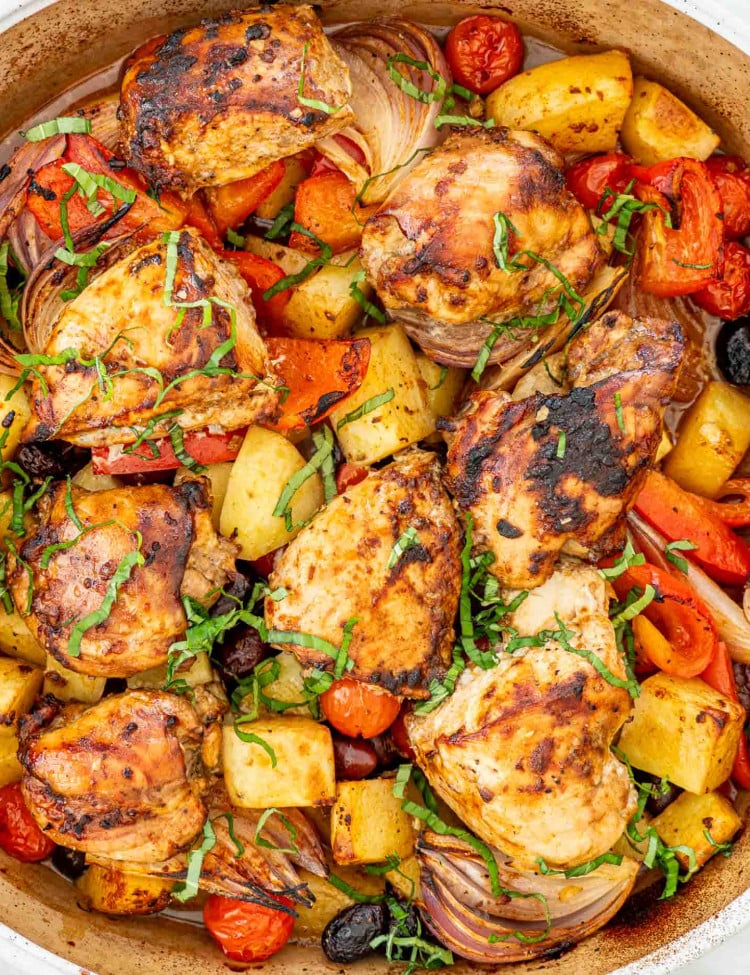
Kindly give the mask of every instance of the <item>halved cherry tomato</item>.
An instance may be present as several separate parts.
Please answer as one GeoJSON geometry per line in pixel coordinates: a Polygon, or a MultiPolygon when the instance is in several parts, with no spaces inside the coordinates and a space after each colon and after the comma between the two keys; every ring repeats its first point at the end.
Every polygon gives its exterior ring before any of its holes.
{"type": "MultiPolygon", "coordinates": [[[[127,446],[96,447],[92,449],[92,467],[94,473],[114,475],[164,471],[178,468],[182,465],[175,454],[169,437],[146,441],[134,450],[127,452],[127,446]]],[[[183,436],[183,445],[186,453],[200,464],[211,464],[236,460],[247,430],[241,429],[229,432],[215,433],[206,430],[186,431],[183,436]]]]}
{"type": "Polygon", "coordinates": [[[283,550],[285,546],[272,551],[256,560],[252,560],[250,563],[254,571],[261,576],[267,579],[270,575],[274,568],[275,561],[277,554],[283,550]]]}
{"type": "Polygon", "coordinates": [[[643,181],[636,182],[635,193],[642,202],[658,204],[656,208],[644,212],[641,227],[641,260],[639,284],[643,290],[661,297],[669,297],[695,293],[720,278],[722,270],[723,249],[723,233],[720,198],[713,180],[704,164],[690,159],[680,159],[674,172],[679,176],[679,189],[674,209],[668,196],[643,181]],[[665,216],[676,211],[671,228],[667,226],[665,216]]]}
{"type": "Polygon", "coordinates": [[[401,708],[397,717],[389,729],[390,734],[393,744],[399,753],[405,758],[413,762],[417,759],[405,727],[405,716],[409,711],[411,707],[408,703],[404,703],[401,708]]]}
{"type": "Polygon", "coordinates": [[[750,547],[717,517],[701,497],[685,491],[675,482],[660,472],[649,471],[635,502],[635,510],[671,542],[685,539],[697,545],[697,549],[678,552],[680,557],[686,557],[700,564],[709,575],[721,582],[733,585],[744,585],[750,574],[750,547]]]}
{"type": "MultiPolygon", "coordinates": [[[[351,156],[353,160],[363,167],[367,167],[367,159],[362,149],[352,140],[340,134],[333,134],[332,139],[351,156]]],[[[330,172],[342,172],[331,159],[317,151],[315,157],[309,176],[317,176],[323,173],[330,172]]]]}
{"type": "Polygon", "coordinates": [[[400,706],[399,699],[387,691],[345,676],[332,684],[330,688],[320,696],[320,706],[327,721],[341,733],[352,738],[361,737],[370,739],[380,734],[389,728],[399,714],[400,706]]]}
{"type": "Polygon", "coordinates": [[[368,468],[352,463],[344,462],[338,468],[335,476],[337,493],[342,494],[350,487],[359,483],[366,478],[369,472],[368,468]]]}
{"type": "MultiPolygon", "coordinates": [[[[329,245],[334,254],[359,246],[365,218],[354,212],[356,191],[352,182],[343,173],[336,171],[313,176],[301,182],[297,188],[294,212],[295,222],[329,245]]],[[[289,246],[312,253],[319,253],[319,248],[312,239],[295,230],[289,237],[289,246]]]]}
{"type": "MultiPolygon", "coordinates": [[[[740,702],[731,658],[726,645],[723,641],[719,641],[716,652],[708,666],[699,676],[710,686],[735,702],[740,702]]],[[[747,736],[743,729],[740,739],[732,771],[732,777],[738,786],[745,789],[750,789],[750,752],[747,736]]]]}
{"type": "Polygon", "coordinates": [[[445,53],[455,82],[476,94],[488,94],[519,72],[523,63],[524,47],[521,32],[515,24],[493,16],[475,15],[461,20],[448,34],[445,53]]]}
{"type": "Polygon", "coordinates": [[[747,169],[747,163],[740,156],[713,156],[705,162],[716,183],[722,201],[724,217],[724,235],[726,240],[738,239],[750,235],[750,173],[747,169]]]}
{"type": "Polygon", "coordinates": [[[716,500],[703,499],[707,507],[725,524],[731,527],[750,527],[750,478],[738,478],[727,481],[721,492],[720,498],[716,500]]]}
{"type": "MultiPolygon", "coordinates": [[[[582,160],[569,168],[566,172],[566,181],[568,188],[584,207],[591,210],[597,210],[606,188],[616,193],[622,193],[632,178],[630,172],[632,158],[622,153],[615,152],[590,157],[582,160]]],[[[607,209],[607,204],[605,199],[602,209],[607,209]]]]}
{"type": "Polygon", "coordinates": [[[203,237],[213,249],[219,251],[223,250],[223,242],[215,223],[200,194],[196,193],[191,197],[185,218],[185,222],[199,231],[203,237]]]}
{"type": "Polygon", "coordinates": [[[0,789],[0,846],[6,853],[23,862],[36,862],[46,859],[55,850],[55,845],[42,831],[33,818],[24,801],[20,784],[15,782],[0,789]]]}
{"type": "Polygon", "coordinates": [[[750,250],[735,241],[729,241],[724,246],[723,273],[719,279],[710,283],[703,289],[691,295],[693,301],[706,311],[723,319],[731,321],[746,315],[750,314],[750,250]]]}
{"type": "Polygon", "coordinates": [[[289,391],[280,407],[281,414],[272,427],[282,431],[304,428],[324,419],[331,411],[359,388],[366,375],[370,356],[370,342],[368,338],[345,340],[312,340],[276,337],[267,339],[266,345],[276,374],[289,391]]]}
{"type": "Polygon", "coordinates": [[[701,673],[708,665],[715,651],[718,640],[715,628],[709,612],[687,582],[651,564],[632,567],[612,582],[619,599],[623,600],[633,587],[637,587],[643,592],[648,584],[655,589],[655,597],[642,613],[664,636],[667,643],[644,647],[655,665],[669,674],[681,677],[694,677],[701,673]],[[660,648],[669,647],[671,652],[661,656],[660,648]],[[658,656],[655,660],[651,654],[658,656]]]}
{"type": "Polygon", "coordinates": [[[285,277],[283,270],[270,260],[246,251],[225,251],[221,256],[234,263],[251,291],[253,303],[258,317],[259,328],[263,334],[274,336],[284,335],[284,312],[292,293],[288,290],[282,291],[267,300],[262,297],[264,293],[285,277]]]}
{"type": "Polygon", "coordinates": [[[667,197],[671,203],[679,199],[680,183],[683,171],[680,156],[648,166],[643,166],[633,163],[630,168],[629,174],[631,179],[635,179],[640,183],[649,185],[667,197]]]}
{"type": "MultiPolygon", "coordinates": [[[[255,903],[217,895],[210,895],[203,908],[204,924],[227,958],[233,961],[246,963],[264,961],[281,950],[290,938],[295,920],[294,914],[255,903]]],[[[293,905],[287,898],[269,893],[268,897],[289,908],[293,905]]]]}
{"type": "Polygon", "coordinates": [[[213,218],[221,236],[225,236],[228,229],[239,227],[276,188],[285,175],[285,166],[283,160],[276,160],[263,170],[248,178],[230,183],[211,191],[210,198],[210,207],[213,218]]]}

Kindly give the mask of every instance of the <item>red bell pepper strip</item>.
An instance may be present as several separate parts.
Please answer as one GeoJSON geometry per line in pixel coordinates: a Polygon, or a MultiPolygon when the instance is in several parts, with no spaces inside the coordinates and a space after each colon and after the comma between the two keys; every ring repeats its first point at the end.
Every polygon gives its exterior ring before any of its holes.
{"type": "MultiPolygon", "coordinates": [[[[95,447],[92,451],[92,467],[95,474],[117,475],[161,471],[175,469],[181,466],[181,462],[176,456],[169,438],[146,440],[134,449],[125,446],[95,447]]],[[[242,444],[246,430],[241,429],[229,432],[213,433],[207,430],[186,431],[183,436],[184,451],[196,462],[204,465],[235,460],[242,444]]]]}
{"type": "Polygon", "coordinates": [[[691,295],[693,301],[706,311],[725,320],[731,321],[750,314],[750,250],[737,242],[729,241],[724,245],[724,255],[723,272],[720,278],[691,295]]]}
{"type": "Polygon", "coordinates": [[[590,210],[598,209],[604,193],[607,188],[615,193],[623,193],[632,178],[630,170],[632,162],[630,157],[622,153],[615,152],[588,157],[570,167],[566,172],[566,181],[568,188],[584,207],[590,210]]]}
{"type": "Polygon", "coordinates": [[[320,422],[337,406],[358,389],[365,377],[369,363],[370,351],[370,339],[336,340],[315,340],[284,338],[269,338],[266,343],[274,371],[290,392],[281,406],[281,416],[272,427],[280,431],[299,429],[320,422]]]}
{"type": "Polygon", "coordinates": [[[663,297],[691,294],[720,279],[723,259],[723,226],[721,216],[721,200],[713,180],[704,164],[688,159],[680,159],[679,164],[679,188],[675,207],[671,207],[669,198],[647,183],[639,180],[634,189],[635,194],[642,202],[658,204],[656,208],[644,212],[641,230],[639,286],[645,291],[663,297]],[[667,227],[666,216],[672,213],[673,227],[667,227]]]}
{"type": "Polygon", "coordinates": [[[185,222],[199,231],[203,237],[214,250],[222,251],[224,245],[213,218],[202,199],[199,192],[190,197],[185,218],[185,222]]]}
{"type": "MultiPolygon", "coordinates": [[[[735,702],[739,701],[732,661],[725,643],[719,640],[717,650],[708,667],[698,676],[710,686],[735,702]]],[[[732,777],[737,785],[745,789],[750,789],[750,752],[747,735],[742,731],[732,770],[732,777]]]]}
{"type": "Polygon", "coordinates": [[[246,251],[225,251],[222,255],[225,259],[234,263],[250,289],[258,320],[258,324],[262,334],[272,336],[282,336],[286,334],[284,323],[284,311],[291,297],[291,290],[282,291],[267,300],[262,295],[285,276],[283,270],[272,261],[246,251]]]}
{"type": "Polygon", "coordinates": [[[712,578],[730,585],[744,585],[750,574],[750,547],[717,517],[703,499],[684,490],[675,482],[660,472],[649,470],[634,506],[639,514],[671,542],[687,540],[698,546],[693,550],[680,551],[680,555],[697,562],[712,578]]]}
{"type": "Polygon", "coordinates": [[[724,236],[726,240],[735,240],[748,236],[750,232],[750,172],[747,168],[747,163],[739,156],[715,156],[706,161],[706,165],[716,183],[722,202],[724,217],[724,236]]]}
{"type": "Polygon", "coordinates": [[[251,177],[230,183],[210,192],[210,206],[213,218],[221,237],[225,236],[228,229],[234,229],[242,225],[257,208],[276,188],[284,177],[285,167],[283,160],[277,160],[251,177]]]}
{"type": "Polygon", "coordinates": [[[725,524],[733,528],[750,526],[750,478],[737,478],[727,482],[722,490],[720,499],[716,500],[703,499],[706,506],[725,524]],[[722,500],[723,497],[730,500],[722,500]]]}
{"type": "Polygon", "coordinates": [[[681,677],[693,677],[705,670],[715,652],[718,639],[714,625],[709,612],[686,581],[675,576],[651,564],[647,563],[639,566],[633,566],[611,582],[619,599],[624,601],[629,591],[636,586],[643,593],[649,585],[655,590],[654,599],[642,610],[645,617],[658,628],[671,646],[672,654],[668,659],[653,660],[655,664],[668,673],[681,677]]]}

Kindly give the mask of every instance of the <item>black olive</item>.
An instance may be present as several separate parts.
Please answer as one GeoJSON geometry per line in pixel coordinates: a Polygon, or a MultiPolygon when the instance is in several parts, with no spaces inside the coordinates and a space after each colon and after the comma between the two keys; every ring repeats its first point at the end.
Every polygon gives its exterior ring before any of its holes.
{"type": "Polygon", "coordinates": [[[389,916],[387,908],[382,904],[355,904],[341,912],[329,922],[322,934],[321,943],[324,953],[330,961],[338,963],[350,963],[364,957],[372,951],[370,945],[373,939],[385,933],[388,928],[389,916]]]}
{"type": "Polygon", "coordinates": [[[366,741],[362,739],[353,739],[333,732],[333,747],[336,775],[338,779],[349,780],[357,780],[365,778],[377,769],[379,762],[378,754],[373,742],[366,741]]]}
{"type": "Polygon", "coordinates": [[[724,322],[716,339],[716,353],[717,363],[722,373],[727,380],[738,385],[750,385],[750,318],[744,317],[732,322],[724,322]]]}
{"type": "Polygon", "coordinates": [[[49,441],[47,442],[25,444],[19,448],[15,459],[19,466],[33,479],[42,480],[48,476],[59,480],[67,475],[75,473],[87,463],[88,453],[64,441],[49,441]]]}
{"type": "Polygon", "coordinates": [[[647,811],[652,815],[657,816],[680,795],[683,790],[669,782],[663,794],[660,790],[661,779],[659,777],[646,774],[640,774],[639,777],[645,782],[654,786],[654,790],[655,794],[650,795],[647,801],[646,806],[647,811]]]}
{"type": "Polygon", "coordinates": [[[271,649],[269,645],[263,642],[256,630],[244,624],[231,630],[227,635],[223,644],[219,645],[213,652],[213,657],[227,677],[238,680],[249,675],[255,666],[270,655],[271,649]]]}
{"type": "Polygon", "coordinates": [[[72,882],[82,875],[86,868],[84,853],[61,846],[57,846],[52,855],[51,860],[54,867],[64,876],[72,882]]]}
{"type": "Polygon", "coordinates": [[[244,604],[252,589],[252,584],[244,575],[238,572],[222,588],[222,594],[210,610],[211,617],[217,617],[225,615],[238,608],[238,603],[244,604]]]}

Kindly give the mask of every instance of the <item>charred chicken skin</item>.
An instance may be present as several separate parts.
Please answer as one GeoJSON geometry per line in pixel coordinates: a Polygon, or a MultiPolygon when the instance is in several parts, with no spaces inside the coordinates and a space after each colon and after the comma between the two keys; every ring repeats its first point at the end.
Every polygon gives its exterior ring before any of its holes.
{"type": "Polygon", "coordinates": [[[278,399],[265,347],[255,325],[255,316],[248,289],[232,265],[221,260],[194,230],[184,230],[170,244],[163,236],[135,249],[102,272],[61,313],[42,352],[54,361],[39,366],[31,378],[33,415],[24,435],[27,440],[62,438],[86,447],[133,442],[145,428],[150,437],[162,436],[174,426],[189,430],[215,423],[232,430],[275,415],[278,399]],[[228,351],[213,364],[211,358],[223,344],[228,351]],[[196,307],[179,307],[180,303],[199,303],[196,307]]]}
{"type": "Polygon", "coordinates": [[[207,813],[200,796],[205,786],[200,758],[203,728],[187,699],[159,691],[132,691],[106,698],[88,709],[81,705],[61,707],[57,703],[44,706],[24,719],[20,733],[19,759],[26,770],[22,785],[25,801],[41,828],[55,843],[112,859],[145,862],[164,860],[189,845],[201,831],[207,813]]]}
{"type": "MultiPolygon", "coordinates": [[[[269,581],[272,588],[283,587],[289,594],[279,601],[266,599],[266,624],[277,631],[293,631],[316,635],[337,648],[343,642],[345,625],[354,620],[347,654],[354,667],[347,675],[413,698],[427,697],[430,681],[441,676],[450,659],[461,580],[460,530],[449,500],[440,483],[439,468],[432,454],[416,451],[407,454],[339,495],[294,539],[279,558],[269,581]],[[414,544],[408,545],[403,539],[410,529],[414,544]],[[393,549],[400,539],[404,549],[393,549]]],[[[334,660],[321,650],[289,644],[285,648],[293,651],[303,665],[330,669],[334,660]]],[[[282,634],[274,640],[284,647],[282,634]]]]}
{"type": "Polygon", "coordinates": [[[216,186],[249,177],[277,159],[293,154],[349,124],[354,117],[348,103],[351,92],[348,69],[335,53],[311,7],[282,5],[243,12],[230,12],[195,27],[152,40],[133,54],[126,66],[121,89],[120,113],[125,157],[155,188],[174,188],[188,196],[200,187],[216,186]],[[328,110],[309,104],[313,101],[328,106],[328,110]]]}
{"type": "MultiPolygon", "coordinates": [[[[516,316],[548,313],[555,305],[560,282],[545,264],[518,253],[528,250],[554,265],[578,291],[590,281],[602,257],[587,214],[566,188],[558,154],[536,134],[499,128],[473,130],[454,135],[415,166],[365,226],[360,250],[369,279],[389,312],[403,323],[428,354],[444,363],[471,367],[494,324],[516,316]],[[506,221],[508,258],[529,266],[527,271],[500,268],[493,245],[498,222],[506,221]]],[[[491,361],[501,361],[518,343],[501,339],[493,348],[491,361]]]]}
{"type": "Polygon", "coordinates": [[[126,677],[164,663],[171,643],[183,636],[188,625],[181,598],[187,595],[205,602],[234,572],[235,544],[213,530],[207,480],[189,480],[178,486],[152,485],[90,493],[61,481],[53,484],[39,504],[40,526],[20,547],[19,558],[11,553],[8,560],[8,583],[16,606],[43,647],[69,669],[95,676],[126,677]],[[138,555],[128,578],[116,585],[116,597],[98,623],[95,618],[106,604],[119,566],[138,555]],[[78,629],[78,648],[71,653],[71,640],[78,629]]]}
{"type": "Polygon", "coordinates": [[[503,391],[480,390],[472,394],[465,409],[455,418],[443,422],[448,448],[445,483],[460,508],[473,516],[475,553],[490,552],[495,556],[490,570],[504,586],[526,588],[540,585],[551,576],[561,550],[585,553],[616,525],[634,499],[645,471],[652,463],[661,439],[663,411],[674,390],[683,353],[683,337],[678,323],[655,320],[633,320],[620,312],[610,312],[576,337],[569,347],[569,374],[574,387],[564,394],[536,394],[515,402],[503,391]]]}
{"type": "Polygon", "coordinates": [[[411,715],[407,719],[408,733],[420,767],[441,797],[480,838],[504,851],[522,869],[536,869],[539,856],[550,866],[567,868],[588,861],[609,850],[623,832],[636,801],[626,768],[613,757],[609,745],[630,712],[631,700],[625,688],[614,686],[571,647],[597,657],[615,679],[624,683],[626,674],[608,615],[609,603],[605,583],[595,568],[564,560],[549,580],[531,593],[508,619],[518,637],[538,637],[539,645],[500,655],[497,666],[485,671],[471,665],[459,680],[453,695],[428,716],[411,715]]]}

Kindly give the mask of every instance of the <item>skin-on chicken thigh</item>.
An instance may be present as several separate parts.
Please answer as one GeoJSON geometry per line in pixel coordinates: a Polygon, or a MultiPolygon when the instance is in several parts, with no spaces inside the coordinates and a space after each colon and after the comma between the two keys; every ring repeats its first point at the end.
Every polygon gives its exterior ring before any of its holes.
{"type": "MultiPolygon", "coordinates": [[[[368,276],[385,306],[430,356],[447,364],[473,367],[481,347],[495,324],[519,315],[546,313],[555,308],[561,283],[543,263],[519,256],[529,271],[501,269],[492,246],[497,233],[496,214],[508,220],[508,258],[528,250],[552,263],[577,291],[587,286],[602,257],[587,214],[565,186],[561,160],[549,144],[533,133],[480,128],[451,135],[445,143],[420,161],[400,183],[365,226],[360,253],[368,276]]],[[[502,339],[494,347],[490,362],[501,361],[518,343],[502,339]]]]}
{"type": "Polygon", "coordinates": [[[333,49],[310,5],[281,5],[249,11],[231,12],[203,21],[200,26],[153,39],[134,53],[127,64],[122,82],[119,115],[122,124],[124,156],[155,188],[173,188],[187,195],[202,187],[217,186],[251,176],[272,162],[311,146],[316,141],[345,127],[354,117],[348,105],[351,89],[348,70],[333,49]]]}
{"type": "Polygon", "coordinates": [[[453,695],[427,716],[409,715],[406,727],[420,767],[441,797],[479,837],[512,857],[520,868],[537,869],[540,856],[551,867],[566,868],[588,861],[609,850],[622,833],[636,803],[626,768],[613,757],[609,746],[629,713],[631,701],[628,691],[609,682],[587,660],[566,648],[559,638],[562,623],[569,632],[568,645],[594,654],[618,682],[627,678],[609,617],[605,582],[595,568],[564,560],[548,582],[532,592],[507,620],[522,638],[546,631],[539,646],[526,647],[511,654],[500,652],[498,665],[486,671],[470,666],[460,678],[453,695]]]}
{"type": "Polygon", "coordinates": [[[126,677],[166,662],[169,645],[183,636],[188,625],[181,598],[187,595],[205,603],[233,574],[236,544],[218,535],[212,526],[210,495],[206,479],[189,480],[175,487],[160,485],[122,488],[92,493],[56,481],[39,503],[40,526],[20,547],[19,556],[8,553],[8,583],[14,602],[42,646],[68,669],[95,676],[126,677]],[[71,638],[89,616],[101,610],[120,564],[138,551],[144,563],[133,565],[129,578],[116,587],[116,597],[103,621],[90,621],[81,636],[77,655],[71,652],[71,638]]]}
{"type": "MultiPolygon", "coordinates": [[[[312,634],[337,647],[343,643],[345,625],[355,619],[347,654],[354,666],[347,675],[413,698],[427,697],[430,680],[440,678],[451,657],[453,626],[461,585],[460,530],[449,499],[440,484],[439,467],[433,455],[414,450],[333,499],[282,553],[269,580],[272,588],[282,587],[289,593],[282,600],[267,599],[265,612],[268,628],[312,634]],[[393,548],[400,539],[402,548],[400,556],[393,548]]],[[[311,647],[285,644],[280,635],[273,642],[293,652],[304,665],[330,669],[334,662],[329,654],[311,647]]]]}
{"type": "Polygon", "coordinates": [[[37,366],[31,377],[32,417],[24,433],[25,440],[65,439],[83,446],[133,443],[145,428],[150,438],[162,436],[175,425],[187,430],[218,423],[225,430],[237,429],[275,414],[278,398],[265,346],[257,330],[249,290],[232,265],[220,259],[195,231],[183,230],[172,244],[162,237],[140,247],[102,272],[63,310],[42,353],[62,360],[37,366]],[[228,349],[216,364],[220,370],[206,369],[214,352],[226,343],[228,349]],[[179,308],[179,303],[197,303],[199,307],[179,308]],[[174,280],[170,290],[171,263],[174,259],[174,280]],[[177,379],[177,384],[162,397],[162,392],[177,379]]]}
{"type": "Polygon", "coordinates": [[[626,512],[638,489],[642,475],[652,463],[661,439],[663,410],[674,392],[684,347],[680,325],[660,320],[632,320],[621,312],[611,312],[583,331],[571,343],[568,356],[569,374],[575,385],[568,393],[536,394],[515,402],[504,391],[478,390],[455,419],[441,421],[449,448],[444,481],[461,509],[473,516],[475,553],[491,552],[495,559],[489,570],[507,587],[532,588],[549,579],[561,549],[584,555],[626,512]]]}
{"type": "Polygon", "coordinates": [[[187,699],[159,691],[131,691],[107,697],[94,706],[47,704],[23,720],[19,737],[19,758],[26,772],[21,786],[28,807],[47,836],[58,844],[114,859],[145,862],[164,860],[190,844],[201,831],[207,813],[200,796],[206,785],[200,759],[203,728],[187,699]]]}

